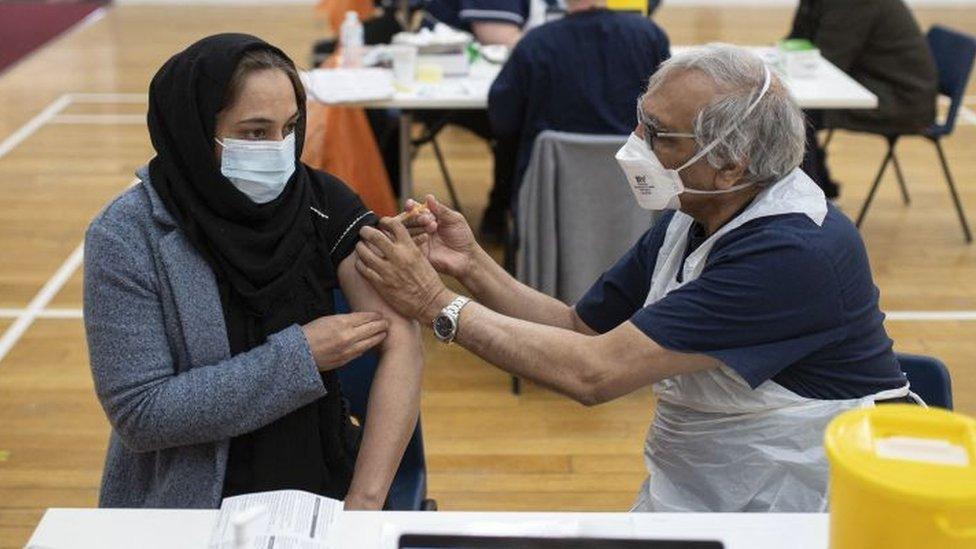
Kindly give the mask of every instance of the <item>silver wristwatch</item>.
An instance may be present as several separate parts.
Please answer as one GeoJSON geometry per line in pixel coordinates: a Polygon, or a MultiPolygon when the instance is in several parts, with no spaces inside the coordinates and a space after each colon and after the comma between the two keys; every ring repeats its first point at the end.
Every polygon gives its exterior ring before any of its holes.
{"type": "Polygon", "coordinates": [[[432,325],[435,336],[439,341],[449,344],[453,342],[458,332],[460,311],[472,300],[463,296],[457,296],[452,302],[442,309],[440,313],[434,319],[432,325]]]}

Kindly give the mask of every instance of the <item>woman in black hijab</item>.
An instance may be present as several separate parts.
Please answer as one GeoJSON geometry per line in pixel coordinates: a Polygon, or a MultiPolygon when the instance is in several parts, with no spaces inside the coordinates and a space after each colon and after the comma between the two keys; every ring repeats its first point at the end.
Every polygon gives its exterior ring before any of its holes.
{"type": "Polygon", "coordinates": [[[156,155],[140,174],[143,183],[126,192],[93,221],[87,236],[85,297],[86,323],[96,388],[113,427],[102,490],[102,506],[216,507],[224,496],[278,489],[300,489],[342,499],[348,508],[381,508],[418,414],[421,355],[418,328],[388,308],[354,268],[359,228],[377,219],[341,181],[300,163],[305,124],[305,93],[292,61],[278,49],[251,35],[225,34],[204,38],[168,60],[150,85],[148,127],[156,155]],[[348,417],[335,369],[377,345],[381,353],[362,438],[348,417]],[[341,288],[356,313],[335,316],[332,289],[341,288]]]}

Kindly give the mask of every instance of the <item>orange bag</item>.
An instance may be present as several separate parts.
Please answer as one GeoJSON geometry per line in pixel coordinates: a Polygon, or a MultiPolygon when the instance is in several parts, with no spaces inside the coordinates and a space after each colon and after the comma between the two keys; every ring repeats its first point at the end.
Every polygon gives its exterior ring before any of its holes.
{"type": "Polygon", "coordinates": [[[343,181],[360,196],[366,206],[380,216],[393,216],[398,212],[397,204],[375,139],[362,108],[328,106],[310,100],[307,110],[307,126],[302,161],[311,167],[330,173],[343,181]]]}
{"type": "Polygon", "coordinates": [[[359,16],[360,22],[372,17],[375,10],[374,4],[372,0],[320,0],[315,9],[316,15],[325,21],[330,25],[332,31],[337,34],[347,11],[355,11],[359,16]]]}

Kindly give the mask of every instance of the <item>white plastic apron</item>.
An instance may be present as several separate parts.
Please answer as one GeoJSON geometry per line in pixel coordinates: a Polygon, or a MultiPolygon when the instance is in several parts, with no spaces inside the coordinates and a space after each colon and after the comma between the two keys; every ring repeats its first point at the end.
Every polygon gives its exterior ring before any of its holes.
{"type": "MultiPolygon", "coordinates": [[[[735,372],[726,366],[677,376],[653,385],[658,399],[657,410],[645,441],[645,462],[649,473],[632,511],[699,511],[732,512],[750,511],[817,512],[826,510],[827,462],[822,447],[823,432],[828,422],[841,411],[874,405],[874,401],[909,396],[909,385],[857,399],[843,400],[819,400],[802,397],[770,380],[753,389],[735,372]]],[[[693,219],[678,210],[669,224],[657,260],[645,306],[660,300],[670,292],[699,277],[712,248],[718,239],[748,222],[763,217],[793,213],[805,214],[820,227],[828,211],[824,193],[798,168],[783,179],[761,192],[749,207],[704,241],[684,262],[682,282],[676,282],[693,219]]]]}

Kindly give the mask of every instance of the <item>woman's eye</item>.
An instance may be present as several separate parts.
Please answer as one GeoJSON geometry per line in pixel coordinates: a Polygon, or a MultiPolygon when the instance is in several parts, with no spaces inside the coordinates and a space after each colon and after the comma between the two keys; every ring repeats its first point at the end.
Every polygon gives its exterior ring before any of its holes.
{"type": "Polygon", "coordinates": [[[248,130],[246,133],[246,138],[252,140],[261,140],[265,138],[266,134],[265,130],[261,129],[256,129],[252,130],[248,130]]]}

